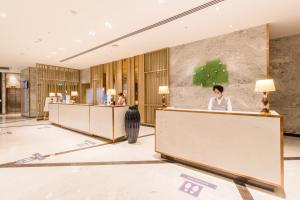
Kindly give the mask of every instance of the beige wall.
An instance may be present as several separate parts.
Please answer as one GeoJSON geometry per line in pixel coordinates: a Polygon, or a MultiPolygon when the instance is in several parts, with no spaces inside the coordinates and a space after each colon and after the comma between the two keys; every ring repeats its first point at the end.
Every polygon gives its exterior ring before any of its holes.
{"type": "Polygon", "coordinates": [[[257,79],[263,79],[266,77],[267,39],[267,30],[265,25],[247,29],[216,37],[190,43],[170,48],[170,105],[176,107],[207,109],[208,102],[212,95],[212,89],[192,85],[193,71],[198,64],[203,65],[208,61],[214,59],[219,58],[221,62],[227,65],[229,76],[229,83],[225,85],[225,95],[230,97],[233,105],[233,110],[252,111],[257,111],[261,110],[261,95],[254,92],[255,83],[257,79]]]}
{"type": "Polygon", "coordinates": [[[20,74],[18,73],[6,73],[6,88],[12,88],[10,87],[20,88],[20,74]]]}

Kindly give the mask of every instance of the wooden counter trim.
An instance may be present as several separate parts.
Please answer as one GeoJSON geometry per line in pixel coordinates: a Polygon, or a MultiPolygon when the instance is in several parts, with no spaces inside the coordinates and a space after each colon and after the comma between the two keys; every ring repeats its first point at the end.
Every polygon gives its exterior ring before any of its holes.
{"type": "Polygon", "coordinates": [[[115,140],[115,126],[114,111],[114,107],[110,107],[112,108],[112,141],[114,144],[115,140]]]}
{"type": "MultiPolygon", "coordinates": [[[[283,149],[284,141],[284,130],[283,123],[284,117],[281,115],[272,115],[272,117],[280,118],[280,148],[280,166],[281,170],[280,179],[280,184],[274,184],[274,183],[248,176],[241,174],[240,174],[227,170],[213,166],[208,165],[196,162],[182,158],[164,153],[157,150],[157,139],[156,135],[157,131],[155,125],[155,135],[154,133],[155,141],[155,152],[184,161],[184,162],[188,162],[194,165],[199,165],[205,167],[209,169],[209,168],[225,173],[230,174],[234,176],[242,177],[247,179],[250,181],[254,181],[258,182],[275,187],[277,187],[283,189],[284,187],[284,147],[283,149]]],[[[157,111],[168,111],[189,112],[202,113],[217,114],[222,114],[229,115],[232,113],[223,113],[217,112],[203,111],[181,110],[177,110],[157,108],[155,111],[155,124],[157,124],[157,119],[156,115],[157,111]]],[[[263,117],[266,115],[252,114],[248,115],[248,114],[239,113],[235,113],[233,114],[248,116],[254,116],[263,117]]]]}
{"type": "Polygon", "coordinates": [[[261,117],[268,117],[281,118],[282,116],[283,115],[263,114],[248,113],[230,112],[223,112],[213,111],[197,110],[187,109],[189,110],[182,109],[164,108],[157,108],[154,110],[165,111],[182,112],[189,112],[198,113],[213,114],[230,115],[250,116],[261,117]]]}
{"type": "Polygon", "coordinates": [[[282,115],[280,118],[280,155],[281,159],[280,157],[281,163],[281,187],[284,188],[284,118],[282,115]]]}

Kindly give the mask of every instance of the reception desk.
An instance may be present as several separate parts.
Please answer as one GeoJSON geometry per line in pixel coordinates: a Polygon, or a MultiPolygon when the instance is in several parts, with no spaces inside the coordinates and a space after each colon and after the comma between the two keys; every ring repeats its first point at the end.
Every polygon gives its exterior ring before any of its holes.
{"type": "Polygon", "coordinates": [[[273,187],[278,187],[283,188],[284,181],[283,168],[283,117],[274,112],[269,115],[265,115],[260,113],[240,112],[225,112],[184,109],[167,108],[156,110],[156,129],[155,146],[156,152],[160,153],[164,156],[168,157],[215,172],[227,175],[234,178],[238,178],[246,182],[251,182],[273,187]]]}
{"type": "Polygon", "coordinates": [[[128,108],[129,107],[123,106],[92,106],[85,104],[73,104],[53,103],[49,103],[49,121],[60,126],[91,135],[95,135],[109,140],[114,141],[126,136],[125,129],[125,114],[128,108]]]}

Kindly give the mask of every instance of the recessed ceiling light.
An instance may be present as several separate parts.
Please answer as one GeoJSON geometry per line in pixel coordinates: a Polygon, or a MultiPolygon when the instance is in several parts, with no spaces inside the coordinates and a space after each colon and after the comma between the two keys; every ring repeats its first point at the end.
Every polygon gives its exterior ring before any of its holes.
{"type": "Polygon", "coordinates": [[[220,9],[220,7],[218,5],[216,8],[216,11],[219,11],[220,9]]]}
{"type": "Polygon", "coordinates": [[[112,24],[110,22],[106,21],[104,24],[106,28],[112,28],[112,24]]]}
{"type": "Polygon", "coordinates": [[[65,49],[61,47],[57,49],[59,50],[60,51],[66,50],[65,49]]]}
{"type": "Polygon", "coordinates": [[[79,13],[75,10],[71,9],[70,12],[72,15],[77,15],[79,13]]]}
{"type": "Polygon", "coordinates": [[[5,13],[1,13],[1,17],[5,18],[7,15],[5,13]]]}
{"type": "Polygon", "coordinates": [[[136,40],[138,38],[134,37],[133,36],[133,40],[136,40]]]}
{"type": "Polygon", "coordinates": [[[230,28],[233,28],[233,25],[229,25],[230,28]]]}
{"type": "Polygon", "coordinates": [[[165,0],[157,0],[158,4],[164,4],[165,2],[165,0]]]}
{"type": "Polygon", "coordinates": [[[90,31],[89,34],[91,36],[95,36],[96,34],[96,32],[94,31],[90,31]]]}
{"type": "Polygon", "coordinates": [[[179,24],[180,22],[180,24],[184,24],[184,21],[180,20],[179,24]]]}
{"type": "Polygon", "coordinates": [[[75,42],[80,43],[82,42],[80,41],[82,40],[78,39],[76,40],[75,41],[75,42]]]}

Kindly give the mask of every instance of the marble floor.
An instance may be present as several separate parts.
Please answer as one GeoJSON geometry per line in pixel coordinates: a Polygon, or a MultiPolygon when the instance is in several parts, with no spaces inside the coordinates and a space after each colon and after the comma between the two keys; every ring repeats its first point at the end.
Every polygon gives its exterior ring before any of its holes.
{"type": "Polygon", "coordinates": [[[277,190],[272,192],[252,186],[234,182],[230,179],[180,164],[163,160],[154,150],[154,129],[149,127],[141,127],[140,136],[136,144],[128,144],[126,141],[112,144],[105,140],[85,135],[55,126],[46,121],[38,121],[17,116],[0,116],[0,200],[7,200],[96,200],[140,200],[145,199],[154,200],[171,199],[175,200],[179,199],[226,200],[277,200],[281,199],[296,200],[300,199],[298,188],[300,184],[300,138],[292,137],[285,137],[285,159],[284,163],[285,183],[285,191],[277,190]]]}

